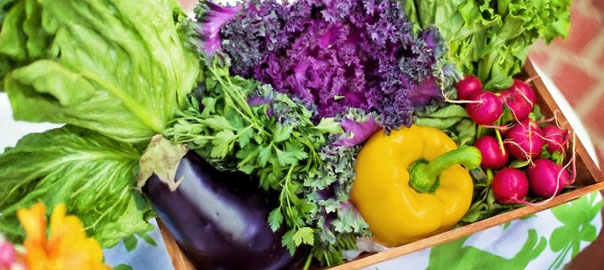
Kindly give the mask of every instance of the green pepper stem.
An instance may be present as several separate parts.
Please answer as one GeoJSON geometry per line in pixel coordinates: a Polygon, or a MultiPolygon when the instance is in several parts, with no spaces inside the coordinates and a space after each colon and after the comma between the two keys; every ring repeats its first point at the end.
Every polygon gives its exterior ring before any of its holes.
{"type": "Polygon", "coordinates": [[[481,153],[476,147],[468,146],[448,152],[439,156],[428,163],[422,163],[420,162],[412,165],[410,175],[410,185],[419,192],[426,193],[431,193],[434,191],[434,187],[440,174],[449,167],[459,164],[461,164],[468,169],[473,169],[480,166],[481,158],[481,153]]]}

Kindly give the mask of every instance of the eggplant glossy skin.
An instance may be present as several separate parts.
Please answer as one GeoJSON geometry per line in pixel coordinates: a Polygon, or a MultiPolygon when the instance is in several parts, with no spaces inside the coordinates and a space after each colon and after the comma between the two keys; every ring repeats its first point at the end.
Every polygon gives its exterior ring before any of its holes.
{"type": "Polygon", "coordinates": [[[185,178],[174,192],[154,175],[147,182],[143,190],[161,219],[172,233],[182,249],[198,269],[219,270],[267,270],[292,269],[299,259],[292,258],[288,251],[281,246],[282,231],[273,233],[267,222],[267,217],[272,207],[249,178],[242,174],[232,174],[219,171],[190,150],[178,165],[176,179],[185,178]]]}

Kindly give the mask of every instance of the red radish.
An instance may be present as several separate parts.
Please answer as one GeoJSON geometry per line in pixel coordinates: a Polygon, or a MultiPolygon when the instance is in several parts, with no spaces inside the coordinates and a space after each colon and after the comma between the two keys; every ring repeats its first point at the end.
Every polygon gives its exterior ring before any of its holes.
{"type": "Polygon", "coordinates": [[[526,100],[530,102],[531,108],[536,103],[537,99],[537,97],[535,93],[528,83],[524,81],[516,79],[514,79],[513,85],[507,90],[511,92],[518,95],[526,100]]]}
{"type": "Polygon", "coordinates": [[[471,103],[466,105],[466,110],[473,121],[479,124],[484,125],[490,125],[497,121],[501,115],[503,111],[503,106],[501,101],[496,95],[488,91],[484,91],[474,96],[470,99],[477,102],[471,103]]]}
{"type": "Polygon", "coordinates": [[[569,134],[568,130],[562,129],[555,125],[551,125],[543,128],[543,133],[545,142],[547,145],[547,150],[552,153],[555,152],[564,153],[564,151],[567,147],[569,142],[569,134]]]}
{"type": "Polygon", "coordinates": [[[519,94],[519,91],[513,91],[508,90],[504,91],[501,91],[501,99],[504,105],[511,111],[513,116],[516,121],[521,121],[527,119],[533,107],[532,103],[519,94]]]}
{"type": "Polygon", "coordinates": [[[536,123],[527,119],[518,123],[517,123],[506,132],[504,143],[512,156],[520,160],[526,160],[535,158],[539,156],[545,143],[543,139],[543,133],[540,127],[536,123]]]}
{"type": "Polygon", "coordinates": [[[492,136],[485,135],[475,141],[474,146],[480,150],[482,157],[481,163],[481,167],[487,169],[498,169],[506,165],[509,159],[509,155],[507,149],[501,149],[497,139],[492,136]]]}
{"type": "Polygon", "coordinates": [[[524,198],[528,194],[529,186],[529,182],[523,172],[518,169],[512,168],[504,168],[495,175],[491,186],[496,200],[501,203],[508,204],[525,203],[524,198]]]}
{"type": "Polygon", "coordinates": [[[538,196],[545,197],[551,197],[559,193],[565,187],[571,185],[571,178],[567,170],[563,169],[563,167],[548,159],[536,159],[527,169],[526,173],[530,182],[530,188],[532,193],[538,196]]]}
{"type": "Polygon", "coordinates": [[[476,77],[472,75],[466,75],[464,78],[456,83],[457,92],[457,96],[459,100],[469,100],[475,95],[482,91],[482,85],[480,80],[476,77]]]}

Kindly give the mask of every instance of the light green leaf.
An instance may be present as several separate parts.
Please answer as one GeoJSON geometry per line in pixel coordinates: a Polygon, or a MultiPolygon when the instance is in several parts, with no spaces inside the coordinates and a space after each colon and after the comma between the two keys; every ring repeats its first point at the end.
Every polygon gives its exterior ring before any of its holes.
{"type": "Polygon", "coordinates": [[[285,152],[277,148],[276,149],[276,153],[277,159],[280,165],[285,166],[295,164],[297,163],[297,160],[295,156],[290,152],[285,152]]]}
{"type": "Polygon", "coordinates": [[[175,23],[175,18],[183,17],[182,12],[173,0],[152,0],[143,4],[134,0],[111,0],[104,2],[89,0],[66,0],[62,1],[18,1],[10,8],[2,26],[0,38],[0,65],[10,70],[5,76],[0,73],[4,89],[9,96],[15,119],[36,122],[66,123],[94,130],[117,140],[135,143],[148,141],[150,137],[164,130],[178,108],[184,104],[185,95],[193,89],[199,73],[198,59],[195,53],[186,47],[185,35],[179,34],[181,23],[175,23]],[[23,10],[26,2],[30,9],[26,18],[23,10]]]}
{"type": "Polygon", "coordinates": [[[223,158],[229,153],[232,148],[233,144],[233,140],[235,139],[235,134],[230,130],[222,130],[216,134],[214,140],[212,141],[213,147],[211,151],[210,156],[214,158],[223,158]]]}
{"type": "Polygon", "coordinates": [[[296,246],[300,246],[303,243],[309,245],[313,245],[314,241],[314,232],[312,228],[308,227],[305,227],[298,229],[295,233],[292,238],[293,241],[296,246]]]}
{"type": "Polygon", "coordinates": [[[130,145],[113,140],[92,131],[70,126],[29,135],[21,139],[14,148],[7,148],[0,158],[0,194],[4,194],[0,200],[0,230],[12,240],[21,241],[25,235],[14,216],[18,208],[29,207],[40,200],[46,204],[49,212],[57,203],[65,203],[69,214],[73,214],[82,220],[88,235],[98,240],[103,247],[112,247],[121,239],[135,233],[151,230],[152,226],[146,222],[151,212],[146,202],[139,193],[132,188],[136,182],[136,175],[140,153],[130,145]]]}
{"type": "Polygon", "coordinates": [[[560,36],[565,37],[568,32],[570,16],[570,0],[552,0],[548,1],[534,0],[475,1],[455,0],[424,0],[420,1],[401,1],[412,24],[415,32],[436,26],[442,35],[447,46],[447,58],[464,74],[470,74],[477,75],[483,83],[483,88],[489,90],[503,89],[509,87],[512,83],[512,77],[521,71],[527,57],[529,46],[539,39],[544,39],[547,43],[560,36]]]}
{"type": "Polygon", "coordinates": [[[272,145],[271,145],[264,147],[259,153],[259,165],[262,167],[264,167],[267,163],[269,159],[271,156],[272,145]]]}
{"type": "Polygon", "coordinates": [[[273,142],[276,143],[284,141],[290,138],[293,128],[291,125],[285,126],[279,124],[276,127],[273,131],[273,142]]]}
{"type": "Polygon", "coordinates": [[[218,130],[234,130],[234,129],[229,122],[224,116],[220,115],[214,115],[209,118],[202,120],[201,122],[206,125],[213,129],[218,130]]]}
{"type": "Polygon", "coordinates": [[[246,130],[239,131],[238,138],[239,147],[244,148],[249,144],[254,133],[252,129],[244,129],[246,130]]]}
{"type": "Polygon", "coordinates": [[[528,166],[530,163],[530,161],[527,161],[515,160],[510,163],[509,167],[514,168],[522,168],[528,166]]]}
{"type": "Polygon", "coordinates": [[[295,253],[297,245],[295,245],[293,238],[294,234],[296,233],[295,229],[291,229],[285,233],[282,238],[282,246],[287,248],[291,255],[292,255],[295,253]]]}
{"type": "Polygon", "coordinates": [[[337,134],[344,132],[343,131],[339,123],[334,120],[336,119],[332,118],[322,118],[318,125],[314,128],[324,133],[328,133],[337,134]]]}
{"type": "Polygon", "coordinates": [[[283,216],[281,213],[281,208],[279,207],[274,209],[269,213],[268,220],[268,222],[273,232],[275,232],[281,227],[283,220],[283,216]]]}
{"type": "Polygon", "coordinates": [[[202,100],[202,104],[204,105],[203,110],[201,114],[201,116],[205,118],[211,116],[209,115],[215,113],[215,109],[216,99],[212,97],[204,97],[202,100]]]}

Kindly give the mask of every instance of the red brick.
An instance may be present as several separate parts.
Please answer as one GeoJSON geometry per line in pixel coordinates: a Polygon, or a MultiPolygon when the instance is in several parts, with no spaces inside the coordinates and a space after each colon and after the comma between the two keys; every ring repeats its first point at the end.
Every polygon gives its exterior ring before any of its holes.
{"type": "MultiPolygon", "coordinates": [[[[596,36],[601,33],[602,21],[595,15],[591,17],[575,9],[571,10],[571,25],[567,40],[561,40],[559,39],[554,42],[557,46],[563,47],[576,54],[580,54],[594,38],[596,36]]],[[[594,13],[599,15],[598,13],[594,13]]]]}
{"type": "Polygon", "coordinates": [[[602,67],[604,67],[604,47],[603,45],[601,52],[601,54],[598,60],[598,64],[602,67]]]}
{"type": "MultiPolygon", "coordinates": [[[[584,70],[575,64],[569,62],[565,62],[559,64],[557,69],[552,77],[553,81],[573,107],[576,106],[578,101],[582,97],[596,86],[599,81],[597,77],[593,77],[584,70]]],[[[604,106],[599,106],[603,108],[604,106]]]]}
{"type": "MultiPolygon", "coordinates": [[[[604,137],[604,96],[601,96],[592,110],[583,120],[586,124],[590,131],[595,133],[599,135],[599,137],[604,137]]],[[[601,159],[600,162],[604,162],[604,159],[601,159]]],[[[604,167],[600,168],[604,169],[604,167]]]]}
{"type": "Polygon", "coordinates": [[[595,7],[601,11],[604,12],[604,0],[594,0],[592,1],[595,7]]]}
{"type": "Polygon", "coordinates": [[[540,47],[533,47],[529,53],[529,57],[533,62],[542,67],[545,66],[550,58],[550,55],[547,50],[546,50],[539,46],[540,47]]]}

